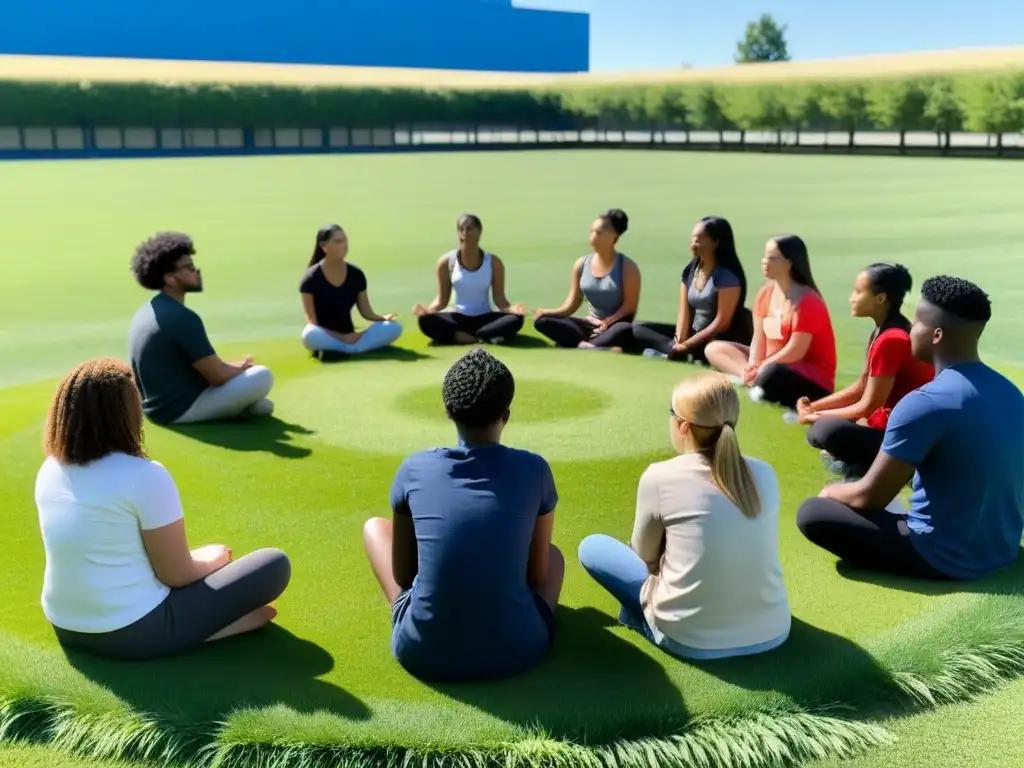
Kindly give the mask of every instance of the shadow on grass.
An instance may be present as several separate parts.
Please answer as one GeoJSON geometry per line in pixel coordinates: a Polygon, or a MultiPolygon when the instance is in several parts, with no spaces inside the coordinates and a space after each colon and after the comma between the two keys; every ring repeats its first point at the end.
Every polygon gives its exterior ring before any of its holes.
{"type": "Polygon", "coordinates": [[[687,663],[723,681],[753,692],[776,692],[784,695],[802,706],[811,708],[830,705],[838,701],[865,701],[891,694],[892,687],[889,674],[870,654],[850,639],[827,631],[794,617],[789,638],[781,647],[769,652],[751,656],[687,663]]]}
{"type": "Polygon", "coordinates": [[[386,347],[354,355],[349,355],[342,353],[326,353],[320,362],[325,365],[344,364],[355,364],[361,361],[369,361],[376,360],[406,362],[414,362],[430,358],[430,356],[415,350],[397,347],[386,347]]]}
{"type": "Polygon", "coordinates": [[[893,589],[927,595],[939,596],[960,593],[996,595],[1017,595],[1024,594],[1024,548],[1018,552],[1017,560],[1006,568],[986,578],[970,581],[943,581],[906,578],[858,568],[842,560],[837,562],[836,570],[843,578],[893,589]]]}
{"type": "Polygon", "coordinates": [[[206,645],[192,652],[171,658],[136,662],[110,661],[69,649],[63,650],[69,663],[88,679],[107,688],[138,711],[154,715],[172,726],[188,727],[203,726],[225,719],[232,710],[248,707],[265,707],[281,704],[304,714],[322,710],[353,720],[368,720],[371,712],[362,701],[340,688],[316,679],[333,669],[335,659],[317,644],[298,638],[278,625],[271,625],[257,632],[206,645]]]}
{"type": "Polygon", "coordinates": [[[167,429],[183,436],[230,450],[244,452],[267,452],[283,458],[299,459],[309,456],[312,452],[310,448],[292,443],[293,437],[313,435],[314,431],[299,425],[286,422],[274,416],[266,416],[249,419],[220,421],[190,424],[169,425],[167,429]]]}
{"type": "Polygon", "coordinates": [[[560,606],[557,613],[558,635],[551,653],[538,667],[516,678],[490,683],[434,684],[439,692],[511,723],[525,727],[540,727],[550,736],[596,744],[618,739],[650,736],[660,730],[667,732],[681,728],[689,719],[682,694],[670,681],[663,666],[642,649],[605,630],[617,624],[611,617],[592,608],[568,608],[560,606]]]}

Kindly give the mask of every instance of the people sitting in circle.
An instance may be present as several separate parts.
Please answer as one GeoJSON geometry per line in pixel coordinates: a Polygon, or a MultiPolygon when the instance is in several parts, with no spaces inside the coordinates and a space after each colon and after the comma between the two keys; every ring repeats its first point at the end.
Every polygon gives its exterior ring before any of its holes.
{"type": "Polygon", "coordinates": [[[412,311],[418,318],[420,331],[438,345],[485,343],[499,344],[511,342],[523,327],[525,310],[521,304],[511,305],[505,295],[505,267],[500,257],[480,249],[480,241],[483,227],[480,219],[472,214],[464,214],[457,222],[459,247],[443,255],[436,264],[438,295],[428,307],[416,303],[412,311]],[[454,310],[448,308],[453,290],[455,295],[454,310]],[[497,312],[491,304],[492,295],[497,312]]]}
{"type": "Polygon", "coordinates": [[[798,528],[811,541],[852,566],[918,578],[969,580],[984,577],[1010,565],[1017,558],[1024,528],[1024,397],[1013,383],[980,360],[977,344],[991,315],[990,299],[978,286],[959,278],[941,275],[924,281],[910,336],[914,355],[935,366],[935,379],[906,394],[890,413],[880,451],[863,479],[827,486],[818,497],[804,502],[797,515],[798,528]],[[912,477],[909,511],[900,515],[886,509],[912,477]]]}
{"type": "Polygon", "coordinates": [[[618,241],[628,228],[628,215],[620,209],[611,209],[597,218],[591,228],[589,242],[594,252],[577,260],[571,269],[569,294],[558,309],[537,309],[534,322],[535,329],[562,348],[597,349],[623,351],[622,347],[632,336],[631,325],[639,304],[641,283],[640,270],[633,260],[617,250],[618,241]],[[584,318],[573,317],[585,298],[588,304],[588,315],[584,318]]]}
{"type": "Polygon", "coordinates": [[[734,381],[747,385],[753,400],[772,402],[794,411],[800,398],[821,399],[833,391],[837,364],[835,338],[828,310],[812,276],[807,248],[803,240],[795,235],[783,235],[767,241],[761,270],[768,281],[755,298],[753,339],[750,346],[727,341],[712,341],[705,350],[706,359],[717,369],[733,377],[734,381]]]}
{"type": "Polygon", "coordinates": [[[579,560],[588,573],[622,604],[618,620],[672,655],[689,659],[712,659],[761,653],[776,648],[787,639],[791,626],[791,614],[779,556],[778,536],[780,495],[776,474],[768,463],[742,455],[735,429],[740,412],[739,395],[728,379],[719,373],[705,372],[681,382],[674,390],[670,410],[670,436],[678,457],[650,465],[640,479],[631,546],[604,535],[589,535],[579,546],[579,560]]]}
{"type": "Polygon", "coordinates": [[[444,408],[458,431],[458,446],[421,451],[405,459],[396,472],[391,491],[392,519],[372,518],[364,527],[364,542],[374,573],[392,609],[394,655],[404,668],[419,679],[444,682],[499,679],[516,675],[537,664],[547,653],[554,637],[554,613],[564,577],[564,559],[551,542],[557,496],[551,468],[540,455],[501,445],[501,434],[510,417],[515,383],[509,368],[482,348],[475,348],[457,361],[446,374],[443,386],[444,408]]]}
{"type": "Polygon", "coordinates": [[[278,549],[262,549],[234,561],[230,548],[217,544],[191,550],[187,542],[181,501],[174,481],[165,467],[147,457],[143,442],[142,403],[130,367],[115,359],[97,359],[80,364],[63,379],[52,401],[45,428],[45,460],[36,478],[35,497],[45,554],[42,608],[62,645],[113,659],[146,659],[176,654],[211,642],[258,629],[275,619],[276,611],[270,604],[283,593],[290,579],[290,562],[278,549]]]}
{"type": "Polygon", "coordinates": [[[632,330],[636,348],[646,356],[678,361],[707,363],[704,349],[712,340],[719,339],[749,346],[753,331],[753,320],[750,311],[745,308],[747,281],[736,250],[733,230],[728,220],[713,215],[700,220],[693,229],[690,244],[691,260],[682,272],[678,317],[674,324],[645,322],[634,323],[632,330]]]}
{"type": "Polygon", "coordinates": [[[903,265],[879,262],[871,265],[856,277],[850,300],[851,315],[870,318],[876,323],[869,341],[865,364],[857,380],[839,392],[818,400],[802,399],[796,404],[800,422],[809,425],[808,442],[821,451],[833,470],[847,477],[862,476],[880,450],[887,421],[894,406],[908,393],[934,379],[934,369],[931,363],[919,360],[913,355],[909,332],[912,324],[901,312],[902,302],[912,287],[911,273],[903,265]]]}
{"type": "Polygon", "coordinates": [[[362,270],[347,261],[349,242],[346,232],[336,223],[322,228],[317,233],[314,251],[300,285],[306,323],[301,336],[303,345],[321,360],[337,359],[385,348],[395,343],[402,333],[402,326],[395,320],[396,314],[379,315],[372,309],[367,290],[367,280],[362,270]],[[362,318],[372,323],[366,329],[357,332],[352,321],[352,309],[357,308],[362,318]]]}
{"type": "Polygon", "coordinates": [[[131,265],[136,280],[142,287],[158,293],[137,311],[131,322],[129,333],[129,355],[136,382],[140,389],[144,413],[153,422],[166,425],[231,419],[243,416],[270,415],[274,404],[268,398],[274,382],[272,372],[264,366],[256,365],[251,357],[232,363],[225,362],[216,354],[199,315],[185,305],[186,294],[203,292],[202,274],[193,261],[196,252],[192,239],[181,232],[159,233],[137,247],[131,265]]]}

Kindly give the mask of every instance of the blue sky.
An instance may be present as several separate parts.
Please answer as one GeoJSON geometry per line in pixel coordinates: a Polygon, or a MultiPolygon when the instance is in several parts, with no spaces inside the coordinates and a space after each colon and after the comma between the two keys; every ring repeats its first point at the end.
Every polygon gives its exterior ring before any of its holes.
{"type": "Polygon", "coordinates": [[[965,3],[948,0],[858,0],[849,3],[832,0],[712,0],[689,2],[682,0],[514,0],[516,6],[590,12],[591,16],[591,70],[626,70],[675,68],[685,63],[695,66],[729,65],[747,22],[766,11],[786,25],[791,58],[800,59],[858,56],[881,53],[1024,44],[1024,0],[974,0],[965,3]]]}

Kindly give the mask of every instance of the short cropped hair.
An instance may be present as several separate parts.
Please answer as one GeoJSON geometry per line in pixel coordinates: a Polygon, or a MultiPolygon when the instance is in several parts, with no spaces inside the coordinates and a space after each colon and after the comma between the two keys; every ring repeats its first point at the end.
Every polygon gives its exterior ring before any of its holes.
{"type": "Polygon", "coordinates": [[[164,276],[173,271],[181,257],[195,255],[194,241],[187,235],[179,232],[163,232],[155,235],[138,246],[132,258],[131,268],[136,280],[141,286],[150,290],[158,291],[164,289],[164,276]]]}
{"type": "Polygon", "coordinates": [[[484,349],[475,348],[456,361],[446,374],[443,386],[443,401],[447,414],[457,425],[472,429],[484,429],[501,420],[512,403],[515,388],[513,375],[507,366],[484,349]]]}
{"type": "Polygon", "coordinates": [[[921,289],[921,297],[930,304],[946,313],[970,322],[987,323],[991,318],[992,311],[990,298],[980,287],[964,279],[946,275],[940,275],[925,280],[921,289]]]}
{"type": "Polygon", "coordinates": [[[48,413],[44,434],[44,454],[66,465],[86,465],[114,452],[145,458],[141,399],[131,367],[111,357],[85,361],[68,373],[58,386],[48,413]]]}

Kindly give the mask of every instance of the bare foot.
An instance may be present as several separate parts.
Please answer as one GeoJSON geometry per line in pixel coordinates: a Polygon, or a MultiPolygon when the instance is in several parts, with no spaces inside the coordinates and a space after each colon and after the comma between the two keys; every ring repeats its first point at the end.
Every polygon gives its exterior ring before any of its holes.
{"type": "Polygon", "coordinates": [[[271,605],[267,605],[252,611],[208,638],[205,642],[214,642],[225,638],[250,632],[260,628],[273,621],[278,615],[277,609],[271,605]]]}

